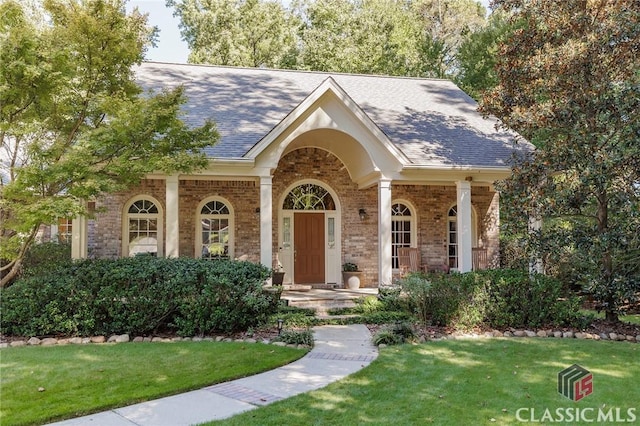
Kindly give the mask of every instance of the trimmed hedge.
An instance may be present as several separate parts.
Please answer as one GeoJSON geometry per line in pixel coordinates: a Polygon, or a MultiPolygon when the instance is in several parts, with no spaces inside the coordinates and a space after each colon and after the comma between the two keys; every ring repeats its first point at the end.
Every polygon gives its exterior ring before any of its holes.
{"type": "Polygon", "coordinates": [[[230,332],[244,330],[262,323],[277,310],[280,296],[279,290],[267,291],[263,286],[271,271],[264,266],[247,262],[220,260],[213,261],[187,258],[167,259],[148,256],[111,260],[83,260],[33,275],[29,274],[1,292],[1,302],[3,334],[26,336],[125,334],[143,335],[162,332],[176,333],[182,336],[204,335],[213,332],[230,332]]]}
{"type": "Polygon", "coordinates": [[[488,270],[461,274],[413,274],[401,281],[401,287],[410,311],[414,312],[423,323],[441,326],[449,326],[458,329],[470,329],[483,326],[494,328],[517,327],[567,326],[578,327],[584,326],[582,317],[579,312],[580,304],[579,298],[565,292],[561,283],[556,279],[542,275],[529,276],[526,271],[516,270],[488,270]]]}

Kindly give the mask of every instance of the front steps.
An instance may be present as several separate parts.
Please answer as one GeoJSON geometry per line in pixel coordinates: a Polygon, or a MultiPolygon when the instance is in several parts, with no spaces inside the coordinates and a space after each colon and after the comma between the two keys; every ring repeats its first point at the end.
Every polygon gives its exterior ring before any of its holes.
{"type": "Polygon", "coordinates": [[[377,295],[377,288],[362,288],[357,290],[339,289],[321,289],[314,288],[302,291],[288,290],[285,289],[282,294],[281,299],[286,301],[288,306],[311,309],[315,310],[317,316],[325,316],[330,309],[354,307],[356,300],[364,297],[377,295]]]}

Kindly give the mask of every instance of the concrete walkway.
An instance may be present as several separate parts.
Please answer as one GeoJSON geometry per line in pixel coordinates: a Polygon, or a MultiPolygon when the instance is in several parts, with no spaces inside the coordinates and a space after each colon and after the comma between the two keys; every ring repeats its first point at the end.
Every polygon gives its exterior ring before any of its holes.
{"type": "Polygon", "coordinates": [[[302,393],[321,388],[363,368],[377,357],[377,348],[372,345],[369,330],[363,325],[348,325],[344,326],[320,326],[313,329],[315,345],[313,349],[301,359],[277,369],[245,378],[219,384],[199,390],[56,423],[53,425],[72,426],[88,425],[105,426],[168,426],[191,425],[224,418],[302,393]]]}

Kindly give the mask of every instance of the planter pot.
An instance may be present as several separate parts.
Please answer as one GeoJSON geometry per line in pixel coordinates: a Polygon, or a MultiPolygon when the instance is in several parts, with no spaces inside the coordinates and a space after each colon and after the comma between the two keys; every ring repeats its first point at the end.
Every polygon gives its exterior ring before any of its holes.
{"type": "Polygon", "coordinates": [[[273,272],[272,275],[272,285],[282,285],[283,283],[285,272],[273,272]]]}
{"type": "Polygon", "coordinates": [[[363,272],[359,271],[354,271],[346,272],[346,271],[342,273],[343,275],[343,279],[344,287],[350,289],[357,289],[361,287],[362,283],[362,278],[363,272]]]}

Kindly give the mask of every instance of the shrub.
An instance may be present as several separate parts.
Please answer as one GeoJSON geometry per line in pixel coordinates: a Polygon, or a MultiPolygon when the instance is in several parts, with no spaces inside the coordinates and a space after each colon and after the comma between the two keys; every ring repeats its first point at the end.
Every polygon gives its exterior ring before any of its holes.
{"type": "Polygon", "coordinates": [[[313,346],[313,336],[312,332],[308,329],[302,331],[292,330],[283,330],[277,337],[272,340],[284,342],[288,344],[300,344],[309,346],[313,346]]]}
{"type": "Polygon", "coordinates": [[[422,274],[410,275],[401,281],[401,287],[406,296],[409,309],[416,314],[422,323],[442,326],[449,326],[459,329],[469,329],[483,325],[496,328],[511,327],[540,327],[545,325],[568,326],[580,326],[584,324],[579,313],[580,300],[575,296],[567,295],[559,281],[543,275],[535,275],[530,277],[526,271],[514,270],[490,270],[470,273],[445,275],[441,274],[426,275],[422,274]]]}
{"type": "Polygon", "coordinates": [[[184,335],[204,334],[215,331],[227,332],[243,330],[265,321],[277,308],[281,292],[264,291],[263,284],[270,272],[267,268],[256,264],[224,260],[213,261],[183,258],[171,259],[139,256],[114,260],[85,260],[73,263],[67,267],[44,271],[37,275],[24,277],[2,291],[3,328],[5,333],[17,335],[83,335],[120,333],[141,334],[169,331],[184,335]]]}
{"type": "Polygon", "coordinates": [[[403,322],[399,321],[394,324],[385,327],[376,333],[373,338],[373,344],[376,345],[385,344],[390,345],[401,344],[415,340],[416,335],[412,325],[408,322],[403,322]]]}

